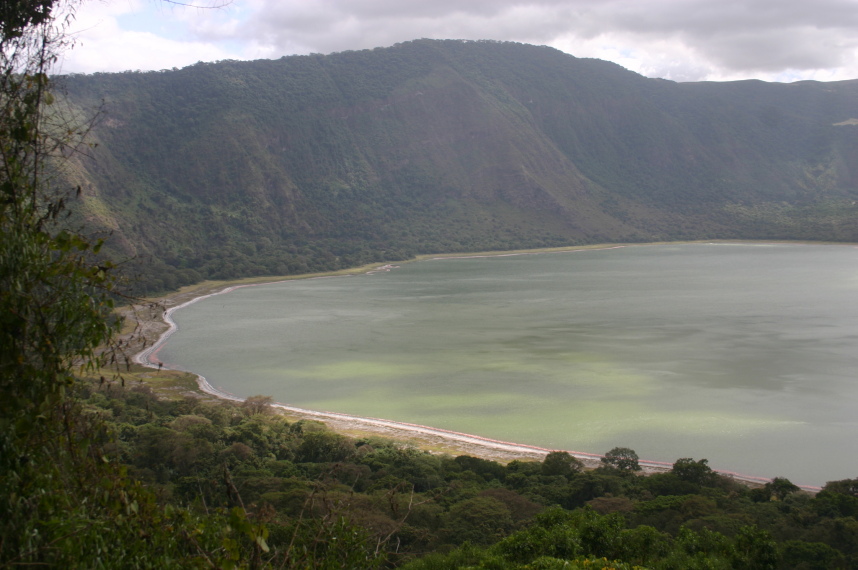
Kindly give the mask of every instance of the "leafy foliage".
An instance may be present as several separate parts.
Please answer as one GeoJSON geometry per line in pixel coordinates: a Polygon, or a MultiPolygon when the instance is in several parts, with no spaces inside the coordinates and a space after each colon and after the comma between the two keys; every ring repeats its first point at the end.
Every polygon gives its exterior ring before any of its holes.
{"type": "Polygon", "coordinates": [[[636,452],[630,448],[622,447],[615,447],[605,454],[601,461],[605,466],[625,472],[633,472],[640,471],[639,458],[636,452]]]}
{"type": "Polygon", "coordinates": [[[563,451],[555,451],[547,454],[542,464],[542,475],[550,475],[568,476],[581,471],[583,468],[583,463],[579,460],[567,452],[563,451]]]}
{"type": "Polygon", "coordinates": [[[50,2],[12,2],[4,4],[0,49],[0,215],[0,395],[0,560],[22,563],[41,559],[47,549],[59,548],[55,542],[78,533],[85,517],[77,518],[83,509],[73,507],[70,494],[53,495],[67,483],[75,490],[80,482],[73,470],[83,454],[81,447],[66,442],[86,430],[76,419],[73,406],[64,401],[64,390],[73,385],[72,365],[77,360],[92,361],[97,347],[108,340],[114,327],[106,317],[112,307],[108,294],[112,285],[108,265],[98,265],[88,254],[100,246],[56,226],[64,207],[63,198],[52,193],[46,181],[47,160],[74,145],[74,132],[58,130],[48,109],[53,101],[48,91],[46,69],[55,56],[50,2]],[[68,518],[53,519],[66,508],[72,513],[68,518]]]}
{"type": "MultiPolygon", "coordinates": [[[[490,568],[570,567],[725,568],[849,567],[858,557],[858,526],[843,499],[851,500],[849,481],[831,483],[816,497],[801,491],[782,495],[747,487],[711,471],[693,483],[671,472],[641,476],[611,468],[567,472],[563,476],[543,473],[543,463],[513,462],[507,465],[473,457],[435,455],[380,438],[351,438],[331,432],[317,422],[290,422],[275,413],[254,413],[250,406],[188,397],[167,401],[157,399],[144,382],[100,384],[96,377],[79,394],[81,405],[115,434],[109,449],[111,461],[120,462],[156,496],[206,531],[198,539],[204,552],[223,561],[233,554],[238,562],[320,568],[345,566],[358,567],[456,568],[465,565],[490,568]],[[246,512],[246,523],[229,523],[236,551],[218,549],[217,523],[246,512]],[[259,536],[269,550],[261,550],[259,536]]],[[[707,461],[677,460],[678,466],[705,466],[707,461]]],[[[772,481],[771,489],[793,488],[787,480],[772,481]]]]}
{"type": "Polygon", "coordinates": [[[0,9],[0,209],[0,567],[33,566],[111,568],[169,568],[246,566],[258,559],[251,544],[249,556],[241,555],[242,542],[261,536],[243,512],[218,512],[202,518],[158,503],[153,493],[125,475],[123,467],[110,461],[112,438],[98,417],[86,413],[71,394],[77,389],[76,371],[93,370],[112,353],[111,338],[118,325],[111,317],[116,284],[112,264],[98,256],[101,243],[69,229],[65,216],[67,195],[53,188],[51,174],[76,149],[81,134],[54,109],[47,71],[63,44],[62,25],[56,18],[56,1],[11,0],[0,9]]]}
{"type": "Polygon", "coordinates": [[[699,485],[709,484],[716,479],[716,474],[708,465],[708,460],[704,459],[695,461],[691,458],[680,458],[672,465],[672,473],[676,475],[680,480],[699,485]]]}

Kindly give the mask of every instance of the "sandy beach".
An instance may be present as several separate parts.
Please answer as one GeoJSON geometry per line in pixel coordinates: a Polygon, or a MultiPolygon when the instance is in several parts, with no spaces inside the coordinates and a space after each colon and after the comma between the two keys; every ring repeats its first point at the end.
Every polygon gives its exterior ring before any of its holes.
{"type": "MultiPolygon", "coordinates": [[[[423,449],[454,454],[465,454],[506,463],[513,460],[541,461],[551,449],[498,440],[421,425],[339,413],[304,409],[277,402],[273,405],[291,418],[321,421],[337,431],[348,434],[372,434],[404,441],[423,449]]],[[[143,305],[124,308],[121,312],[128,322],[136,323],[137,345],[130,344],[134,362],[148,368],[159,369],[165,366],[158,358],[158,351],[177,329],[172,317],[174,312],[189,305],[210,297],[229,293],[240,288],[280,282],[287,278],[270,278],[230,282],[206,282],[177,292],[143,305]]],[[[213,397],[240,402],[242,398],[214,387],[204,377],[197,375],[199,392],[213,397]]],[[[588,469],[600,466],[600,455],[564,449],[581,461],[588,469]]],[[[645,474],[671,470],[671,463],[641,460],[640,464],[645,474]]],[[[725,471],[718,472],[749,484],[764,484],[770,479],[725,471]]],[[[388,271],[397,267],[388,263],[361,268],[349,274],[388,271]]],[[[334,277],[338,275],[309,275],[305,279],[334,277]]],[[[819,489],[809,487],[805,490],[814,491],[819,489]]],[[[575,251],[580,248],[570,248],[565,251],[575,251]]],[[[622,247],[613,244],[605,247],[622,247]]],[[[518,255],[528,254],[534,252],[522,252],[518,255]]],[[[512,255],[507,252],[500,255],[512,255]]]]}

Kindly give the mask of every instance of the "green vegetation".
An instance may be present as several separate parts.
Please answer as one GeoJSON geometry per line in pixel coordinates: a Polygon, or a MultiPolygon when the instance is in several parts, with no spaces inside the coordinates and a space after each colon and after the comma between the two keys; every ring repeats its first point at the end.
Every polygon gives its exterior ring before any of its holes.
{"type": "MultiPolygon", "coordinates": [[[[140,481],[164,508],[215,528],[209,517],[229,517],[236,509],[246,514],[246,523],[234,523],[241,564],[251,565],[257,553],[260,565],[295,567],[518,568],[604,567],[625,568],[849,568],[858,563],[858,480],[831,482],[815,497],[781,478],[753,489],[711,471],[705,460],[679,459],[669,472],[641,476],[625,463],[587,471],[566,452],[551,452],[542,463],[514,461],[506,465],[475,457],[432,454],[398,442],[371,436],[345,437],[314,421],[289,421],[274,412],[267,397],[255,397],[240,405],[191,395],[159,399],[147,380],[102,383],[95,377],[80,383],[76,395],[86,417],[97,418],[105,435],[98,453],[114,464],[124,465],[129,477],[140,481]],[[268,549],[258,553],[243,528],[253,528],[268,549]]],[[[605,455],[626,461],[635,455],[633,450],[618,447],[605,455]]],[[[214,547],[207,556],[228,554],[214,547]]],[[[150,371],[152,381],[165,373],[150,371]]]]}
{"type": "Polygon", "coordinates": [[[114,233],[106,246],[121,258],[133,258],[127,269],[138,273],[141,292],[166,291],[203,279],[302,274],[437,253],[542,248],[594,243],[729,238],[858,241],[854,201],[858,195],[858,129],[843,122],[858,116],[856,82],[777,84],[754,82],[683,84],[647,79],[606,62],[575,58],[550,48],[511,43],[419,40],[381,49],[265,61],[198,64],[181,70],[61,77],[72,107],[106,111],[93,132],[94,160],[75,158],[67,176],[84,194],[81,217],[114,233]]]}
{"type": "Polygon", "coordinates": [[[615,447],[605,454],[601,461],[604,466],[615,469],[622,472],[633,472],[640,471],[639,458],[636,452],[631,449],[623,447],[615,447]]]}

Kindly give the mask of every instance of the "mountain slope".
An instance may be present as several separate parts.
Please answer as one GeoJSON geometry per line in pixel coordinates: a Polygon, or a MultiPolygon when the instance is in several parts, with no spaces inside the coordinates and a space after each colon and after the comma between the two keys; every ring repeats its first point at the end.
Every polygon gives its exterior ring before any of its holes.
{"type": "Polygon", "coordinates": [[[510,43],[418,40],[390,48],[259,61],[199,64],[181,70],[65,77],[64,82],[72,105],[86,110],[104,105],[105,114],[93,133],[99,144],[94,161],[79,159],[70,179],[82,187],[87,218],[113,231],[113,249],[146,260],[144,286],[150,289],[169,288],[202,277],[297,273],[433,252],[520,248],[593,242],[725,237],[857,240],[854,200],[858,194],[858,124],[858,82],[775,84],[756,82],[678,84],[643,77],[604,61],[579,59],[550,48],[510,43]]]}

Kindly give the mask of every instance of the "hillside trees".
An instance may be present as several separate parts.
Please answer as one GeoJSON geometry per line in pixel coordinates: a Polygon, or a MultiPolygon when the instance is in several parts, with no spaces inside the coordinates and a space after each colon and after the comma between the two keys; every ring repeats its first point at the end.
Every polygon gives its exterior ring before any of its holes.
{"type": "Polygon", "coordinates": [[[695,461],[691,458],[680,458],[672,465],[672,473],[676,475],[680,480],[699,485],[708,484],[715,480],[717,475],[708,465],[708,460],[704,459],[695,461]]]}
{"type": "MultiPolygon", "coordinates": [[[[222,538],[212,521],[259,530],[262,521],[269,534],[264,540],[271,551],[260,558],[262,567],[370,567],[449,568],[458,567],[527,568],[546,567],[537,559],[558,558],[557,568],[589,567],[602,558],[621,560],[605,567],[631,568],[635,563],[652,569],[705,568],[847,568],[858,566],[858,532],[850,481],[832,482],[816,497],[802,491],[780,498],[769,492],[763,494],[716,473],[695,485],[670,472],[637,477],[616,469],[598,469],[559,476],[543,474],[542,463],[517,460],[506,465],[475,457],[434,454],[368,434],[354,438],[328,431],[323,424],[310,420],[292,421],[278,414],[254,414],[240,404],[197,397],[158,399],[146,381],[105,386],[95,377],[82,380],[81,403],[88,414],[100,417],[117,432],[116,454],[127,468],[188,521],[197,521],[206,531],[194,537],[219,561],[227,554],[211,545],[222,538]],[[230,519],[238,500],[247,507],[245,524],[230,519]]],[[[250,566],[255,554],[248,538],[232,535],[229,540],[239,539],[238,564],[250,566]]],[[[678,464],[708,465],[704,460],[677,460],[678,464]]],[[[188,567],[200,560],[184,554],[188,567]]],[[[185,523],[170,519],[181,534],[185,523]]],[[[176,560],[176,548],[167,552],[176,560]]]]}
{"type": "Polygon", "coordinates": [[[112,328],[105,317],[111,306],[106,294],[113,287],[108,264],[100,264],[89,255],[90,249],[96,254],[99,244],[57,226],[64,211],[66,196],[52,192],[47,176],[50,159],[67,151],[75,144],[76,133],[73,128],[58,121],[57,115],[48,111],[54,99],[48,90],[47,68],[55,56],[50,17],[51,3],[40,2],[13,2],[4,8],[0,49],[0,103],[0,226],[2,230],[0,253],[2,288],[2,326],[0,371],[3,390],[11,396],[2,403],[4,415],[21,408],[37,408],[70,381],[70,359],[93,357],[93,349],[109,337],[112,328]]]}
{"type": "Polygon", "coordinates": [[[548,453],[542,464],[541,469],[543,475],[560,475],[565,476],[580,472],[583,468],[583,463],[579,460],[567,452],[563,451],[556,451],[548,453]]]}
{"type": "Polygon", "coordinates": [[[124,360],[123,355],[110,349],[111,339],[119,324],[111,316],[117,285],[113,264],[99,257],[100,242],[69,228],[66,205],[71,196],[52,185],[57,169],[78,149],[86,130],[64,121],[51,92],[48,70],[66,44],[63,20],[74,6],[55,0],[6,0],[0,9],[0,566],[44,566],[64,568],[182,568],[229,563],[232,567],[256,563],[265,545],[259,525],[251,522],[243,511],[222,511],[201,519],[182,509],[163,508],[152,493],[125,476],[123,468],[111,461],[119,448],[99,415],[85,413],[74,393],[81,387],[75,376],[84,367],[97,374],[108,358],[124,360]]]}
{"type": "Polygon", "coordinates": [[[615,447],[606,453],[601,460],[602,464],[606,467],[612,468],[624,472],[636,472],[641,470],[639,463],[639,458],[636,452],[630,448],[622,447],[615,447]]]}
{"type": "MultiPolygon", "coordinates": [[[[48,90],[47,68],[56,56],[54,50],[61,39],[55,36],[51,12],[53,3],[42,0],[3,3],[0,44],[0,229],[0,386],[4,395],[0,407],[5,421],[21,413],[31,418],[40,418],[72,382],[72,364],[78,360],[92,360],[96,347],[108,339],[114,327],[106,317],[112,307],[109,295],[114,286],[109,263],[95,259],[100,244],[61,227],[67,197],[50,188],[49,161],[73,149],[78,133],[49,110],[54,98],[48,90]]],[[[9,423],[5,445],[17,445],[13,440],[34,426],[9,423]]]]}
{"type": "MultiPolygon", "coordinates": [[[[55,108],[48,77],[49,68],[65,44],[63,26],[56,11],[68,7],[53,0],[16,0],[4,2],[0,17],[0,210],[0,446],[0,565],[44,564],[71,567],[110,560],[127,565],[141,556],[140,546],[114,549],[111,556],[104,555],[109,543],[124,533],[146,532],[170,519],[113,465],[96,459],[103,453],[94,442],[107,440],[98,420],[80,414],[77,402],[68,396],[75,390],[75,372],[80,365],[94,368],[107,354],[99,349],[109,342],[117,324],[110,319],[116,285],[112,264],[97,257],[100,243],[65,227],[67,194],[51,186],[56,166],[81,144],[81,130],[66,122],[55,108]],[[104,533],[110,527],[113,540],[104,533]]],[[[152,539],[162,547],[177,540],[162,533],[152,539]]],[[[155,556],[151,563],[166,563],[155,556]]]]}
{"type": "MultiPolygon", "coordinates": [[[[64,467],[83,459],[82,449],[73,441],[87,426],[78,421],[64,395],[74,384],[73,367],[78,361],[92,362],[97,347],[108,340],[114,327],[107,318],[112,305],[109,294],[113,286],[109,265],[93,259],[99,245],[59,226],[66,198],[52,191],[48,177],[49,161],[73,147],[77,132],[57,120],[58,115],[50,111],[53,98],[48,89],[47,71],[63,41],[54,23],[54,0],[4,2],[0,18],[0,203],[0,420],[0,560],[15,563],[43,560],[42,553],[56,538],[40,521],[67,507],[73,514],[54,525],[74,535],[74,509],[62,495],[47,500],[48,495],[67,484],[81,483],[64,467]]],[[[54,550],[62,550],[62,542],[50,546],[54,550]]]]}

